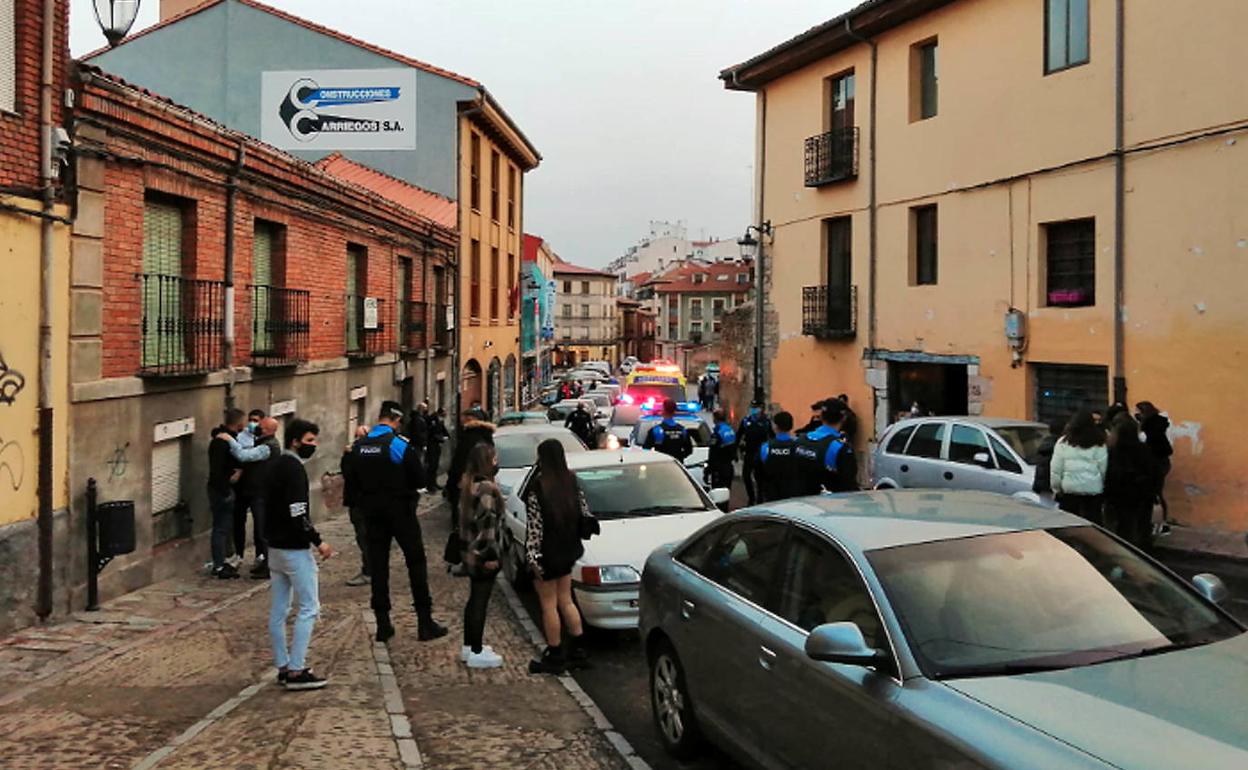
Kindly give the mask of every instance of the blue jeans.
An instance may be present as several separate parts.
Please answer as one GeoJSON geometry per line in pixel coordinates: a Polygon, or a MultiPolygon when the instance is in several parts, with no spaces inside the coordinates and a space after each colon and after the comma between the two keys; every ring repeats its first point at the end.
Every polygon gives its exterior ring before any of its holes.
{"type": "Polygon", "coordinates": [[[212,522],[210,542],[213,567],[218,568],[225,564],[225,560],[233,527],[234,510],[235,504],[233,492],[223,495],[209,488],[208,497],[212,522]]]}
{"type": "Polygon", "coordinates": [[[315,622],[319,614],[318,568],[311,549],[296,550],[269,548],[268,559],[270,572],[271,602],[269,629],[276,667],[301,672],[306,666],[306,656],[315,622]],[[292,594],[296,607],[292,639],[288,650],[285,625],[292,603],[292,594]]]}

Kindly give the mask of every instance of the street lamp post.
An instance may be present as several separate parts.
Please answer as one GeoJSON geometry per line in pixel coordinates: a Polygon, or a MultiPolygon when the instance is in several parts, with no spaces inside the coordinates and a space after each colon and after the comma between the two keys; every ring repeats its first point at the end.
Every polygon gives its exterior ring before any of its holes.
{"type": "Polygon", "coordinates": [[[97,21],[107,40],[110,47],[116,46],[127,35],[135,21],[139,8],[140,0],[93,0],[94,10],[97,21]]]}
{"type": "Polygon", "coordinates": [[[749,224],[743,237],[738,240],[743,260],[751,260],[754,266],[755,294],[755,334],[753,390],[753,402],[761,404],[765,402],[763,371],[763,339],[765,300],[763,281],[764,271],[764,257],[763,238],[772,234],[772,227],[768,220],[758,225],[749,224]],[[753,237],[756,232],[759,238],[753,237]]]}

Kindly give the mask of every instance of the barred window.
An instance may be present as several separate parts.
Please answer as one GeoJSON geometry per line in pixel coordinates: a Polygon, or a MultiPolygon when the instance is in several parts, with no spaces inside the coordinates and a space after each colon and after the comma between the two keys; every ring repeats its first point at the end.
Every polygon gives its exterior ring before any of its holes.
{"type": "Polygon", "coordinates": [[[1050,306],[1065,307],[1091,306],[1095,304],[1095,219],[1089,218],[1045,225],[1046,257],[1046,304],[1050,306]]]}

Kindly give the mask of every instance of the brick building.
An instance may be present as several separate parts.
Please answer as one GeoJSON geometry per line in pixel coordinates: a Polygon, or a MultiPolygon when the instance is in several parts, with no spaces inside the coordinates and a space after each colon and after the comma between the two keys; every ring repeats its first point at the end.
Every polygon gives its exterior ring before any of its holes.
{"type": "MultiPolygon", "coordinates": [[[[393,191],[388,197],[366,188],[358,168],[304,162],[97,69],[82,66],[77,76],[74,127],[78,210],[73,249],[70,385],[72,419],[70,493],[72,509],[81,511],[87,480],[98,480],[101,500],[135,500],[139,548],[105,572],[101,591],[113,594],[204,563],[210,518],[203,492],[207,443],[224,407],[261,408],[285,422],[296,414],[321,424],[322,452],[309,463],[315,510],[336,506],[338,455],[356,425],[373,421],[383,398],[410,402],[427,395],[436,403],[451,405],[449,339],[444,323],[457,232],[437,222],[438,199],[393,191]]],[[[71,597],[85,578],[78,549],[85,536],[76,526],[66,547],[71,597]]]]}
{"type": "Polygon", "coordinates": [[[64,203],[62,170],[65,153],[52,142],[57,137],[51,129],[62,124],[67,53],[68,2],[57,0],[46,19],[42,0],[0,0],[0,268],[5,278],[0,297],[0,633],[52,612],[53,552],[49,547],[53,531],[66,528],[66,444],[67,420],[64,355],[69,312],[64,302],[47,300],[64,296],[68,267],[70,209],[64,203]],[[44,32],[52,39],[49,51],[43,51],[44,32]],[[41,159],[46,151],[50,161],[45,165],[41,159]],[[46,75],[47,93],[40,93],[46,75]]]}

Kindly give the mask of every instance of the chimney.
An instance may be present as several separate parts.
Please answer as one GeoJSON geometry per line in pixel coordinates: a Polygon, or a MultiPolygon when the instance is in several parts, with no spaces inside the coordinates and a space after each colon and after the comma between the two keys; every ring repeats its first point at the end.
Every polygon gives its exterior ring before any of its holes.
{"type": "Polygon", "coordinates": [[[205,2],[205,0],[159,0],[159,20],[162,22],[167,20],[205,2]]]}

